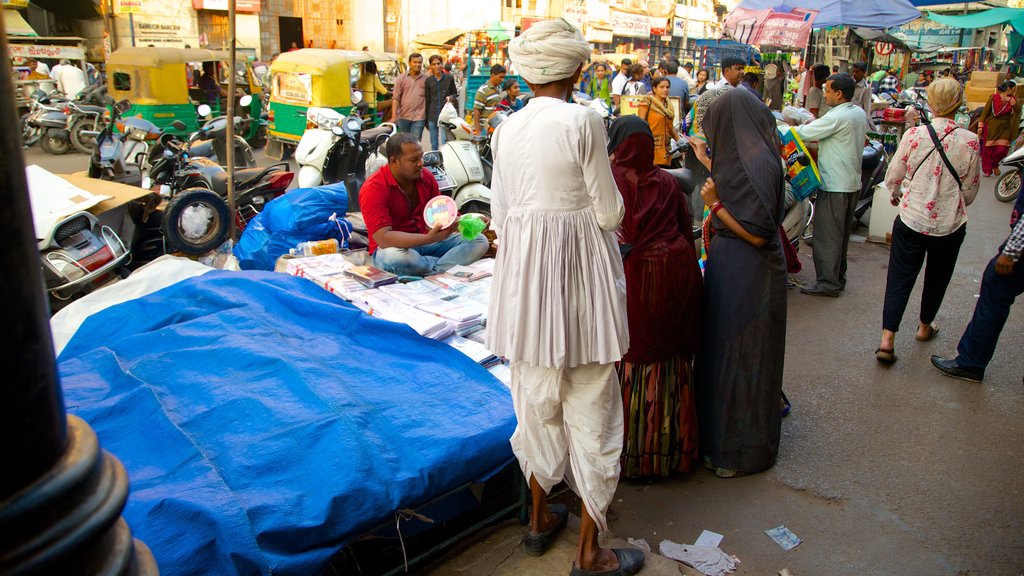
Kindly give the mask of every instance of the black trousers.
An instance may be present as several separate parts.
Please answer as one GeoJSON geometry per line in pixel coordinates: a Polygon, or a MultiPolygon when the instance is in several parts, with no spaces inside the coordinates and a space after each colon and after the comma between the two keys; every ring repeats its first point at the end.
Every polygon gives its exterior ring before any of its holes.
{"type": "Polygon", "coordinates": [[[927,258],[920,314],[920,323],[930,324],[936,316],[953,273],[960,248],[966,234],[966,224],[947,236],[931,236],[919,233],[909,228],[897,217],[894,223],[883,311],[883,329],[897,332],[916,280],[927,258]]]}

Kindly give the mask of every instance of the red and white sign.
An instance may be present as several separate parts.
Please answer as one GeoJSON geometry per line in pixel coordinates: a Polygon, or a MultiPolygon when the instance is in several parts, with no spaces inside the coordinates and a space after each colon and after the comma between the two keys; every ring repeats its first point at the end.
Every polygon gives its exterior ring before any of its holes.
{"type": "Polygon", "coordinates": [[[892,53],[895,49],[894,45],[890,43],[881,42],[875,44],[875,52],[882,56],[886,56],[892,53]]]}
{"type": "Polygon", "coordinates": [[[16,44],[12,43],[8,45],[9,56],[17,58],[42,58],[58,60],[60,59],[79,60],[85,60],[85,48],[69,46],[39,45],[16,44]]]}
{"type": "Polygon", "coordinates": [[[772,9],[756,10],[737,8],[728,15],[724,27],[725,32],[735,40],[745,44],[800,48],[806,47],[814,19],[818,12],[814,10],[793,9],[790,13],[776,12],[772,9]]]}
{"type": "Polygon", "coordinates": [[[670,20],[667,18],[662,18],[650,17],[650,35],[659,36],[665,35],[669,33],[670,20]]]}
{"type": "MultiPolygon", "coordinates": [[[[229,11],[228,0],[193,0],[193,9],[200,10],[214,10],[229,11]]],[[[259,13],[261,6],[261,0],[236,0],[236,11],[247,13],[259,13]]]]}
{"type": "Polygon", "coordinates": [[[614,35],[626,37],[645,38],[650,38],[651,22],[651,18],[644,14],[636,14],[615,10],[611,10],[611,24],[614,35]]]}

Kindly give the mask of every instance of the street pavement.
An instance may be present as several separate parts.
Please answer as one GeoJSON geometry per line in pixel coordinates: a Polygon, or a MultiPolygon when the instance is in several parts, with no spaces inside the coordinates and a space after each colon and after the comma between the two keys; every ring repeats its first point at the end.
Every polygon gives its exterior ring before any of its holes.
{"type": "MultiPolygon", "coordinates": [[[[985,178],[975,204],[969,207],[968,231],[954,276],[936,321],[942,330],[932,342],[920,343],[913,338],[920,295],[920,279],[895,344],[899,362],[890,368],[877,363],[873,353],[880,339],[881,312],[889,250],[885,245],[857,241],[868,234],[862,227],[851,246],[848,290],[838,299],[810,297],[790,290],[784,391],[793,403],[792,414],[784,419],[781,452],[777,465],[762,474],[721,480],[700,466],[688,474],[651,482],[622,481],[610,514],[614,537],[645,539],[655,551],[663,539],[692,544],[705,528],[725,536],[720,548],[742,560],[736,575],[773,575],[787,567],[795,576],[935,575],[1024,575],[1024,302],[1014,307],[983,384],[973,384],[941,376],[929,363],[930,354],[951,355],[972,314],[983,269],[1009,231],[1010,206],[994,199],[992,178],[985,178]],[[787,553],[762,532],[781,525],[789,528],[804,542],[787,553]]],[[[430,574],[567,574],[575,535],[567,530],[550,558],[528,558],[518,544],[519,525],[505,523],[470,540],[431,566],[430,574]]],[[[26,160],[61,174],[86,169],[88,157],[75,153],[55,158],[35,148],[26,152],[26,160]]],[[[814,283],[810,247],[801,246],[802,282],[814,283]]],[[[669,574],[664,558],[656,558],[642,574],[669,574]]],[[[261,165],[270,162],[257,152],[261,165]]]]}

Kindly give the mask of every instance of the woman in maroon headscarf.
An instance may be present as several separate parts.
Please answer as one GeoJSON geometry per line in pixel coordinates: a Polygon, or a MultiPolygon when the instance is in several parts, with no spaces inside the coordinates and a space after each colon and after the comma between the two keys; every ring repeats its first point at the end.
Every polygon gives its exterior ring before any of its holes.
{"type": "Polygon", "coordinates": [[[649,126],[637,116],[623,116],[613,123],[609,135],[609,151],[612,161],[612,171],[624,203],[625,215],[618,235],[625,255],[624,265],[627,284],[627,312],[630,340],[629,350],[617,367],[623,396],[626,429],[623,453],[623,473],[625,477],[666,476],[673,471],[687,472],[698,450],[696,417],[691,365],[698,346],[702,282],[692,238],[691,221],[686,198],[673,177],[654,165],[654,138],[649,126]]]}

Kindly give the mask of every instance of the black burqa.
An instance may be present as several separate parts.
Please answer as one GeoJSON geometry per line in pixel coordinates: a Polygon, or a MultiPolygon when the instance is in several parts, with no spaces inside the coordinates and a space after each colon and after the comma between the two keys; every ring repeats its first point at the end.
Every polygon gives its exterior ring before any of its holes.
{"type": "Polygon", "coordinates": [[[734,235],[716,216],[711,221],[717,233],[710,243],[706,265],[701,345],[697,363],[697,396],[702,450],[715,467],[750,473],[770,468],[776,460],[781,433],[780,405],[786,337],[786,266],[778,232],[784,211],[784,178],[775,119],[766,106],[746,90],[731,90],[717,99],[708,110],[703,123],[712,158],[712,176],[724,207],[752,234],[768,240],[760,249],[734,235]]]}

